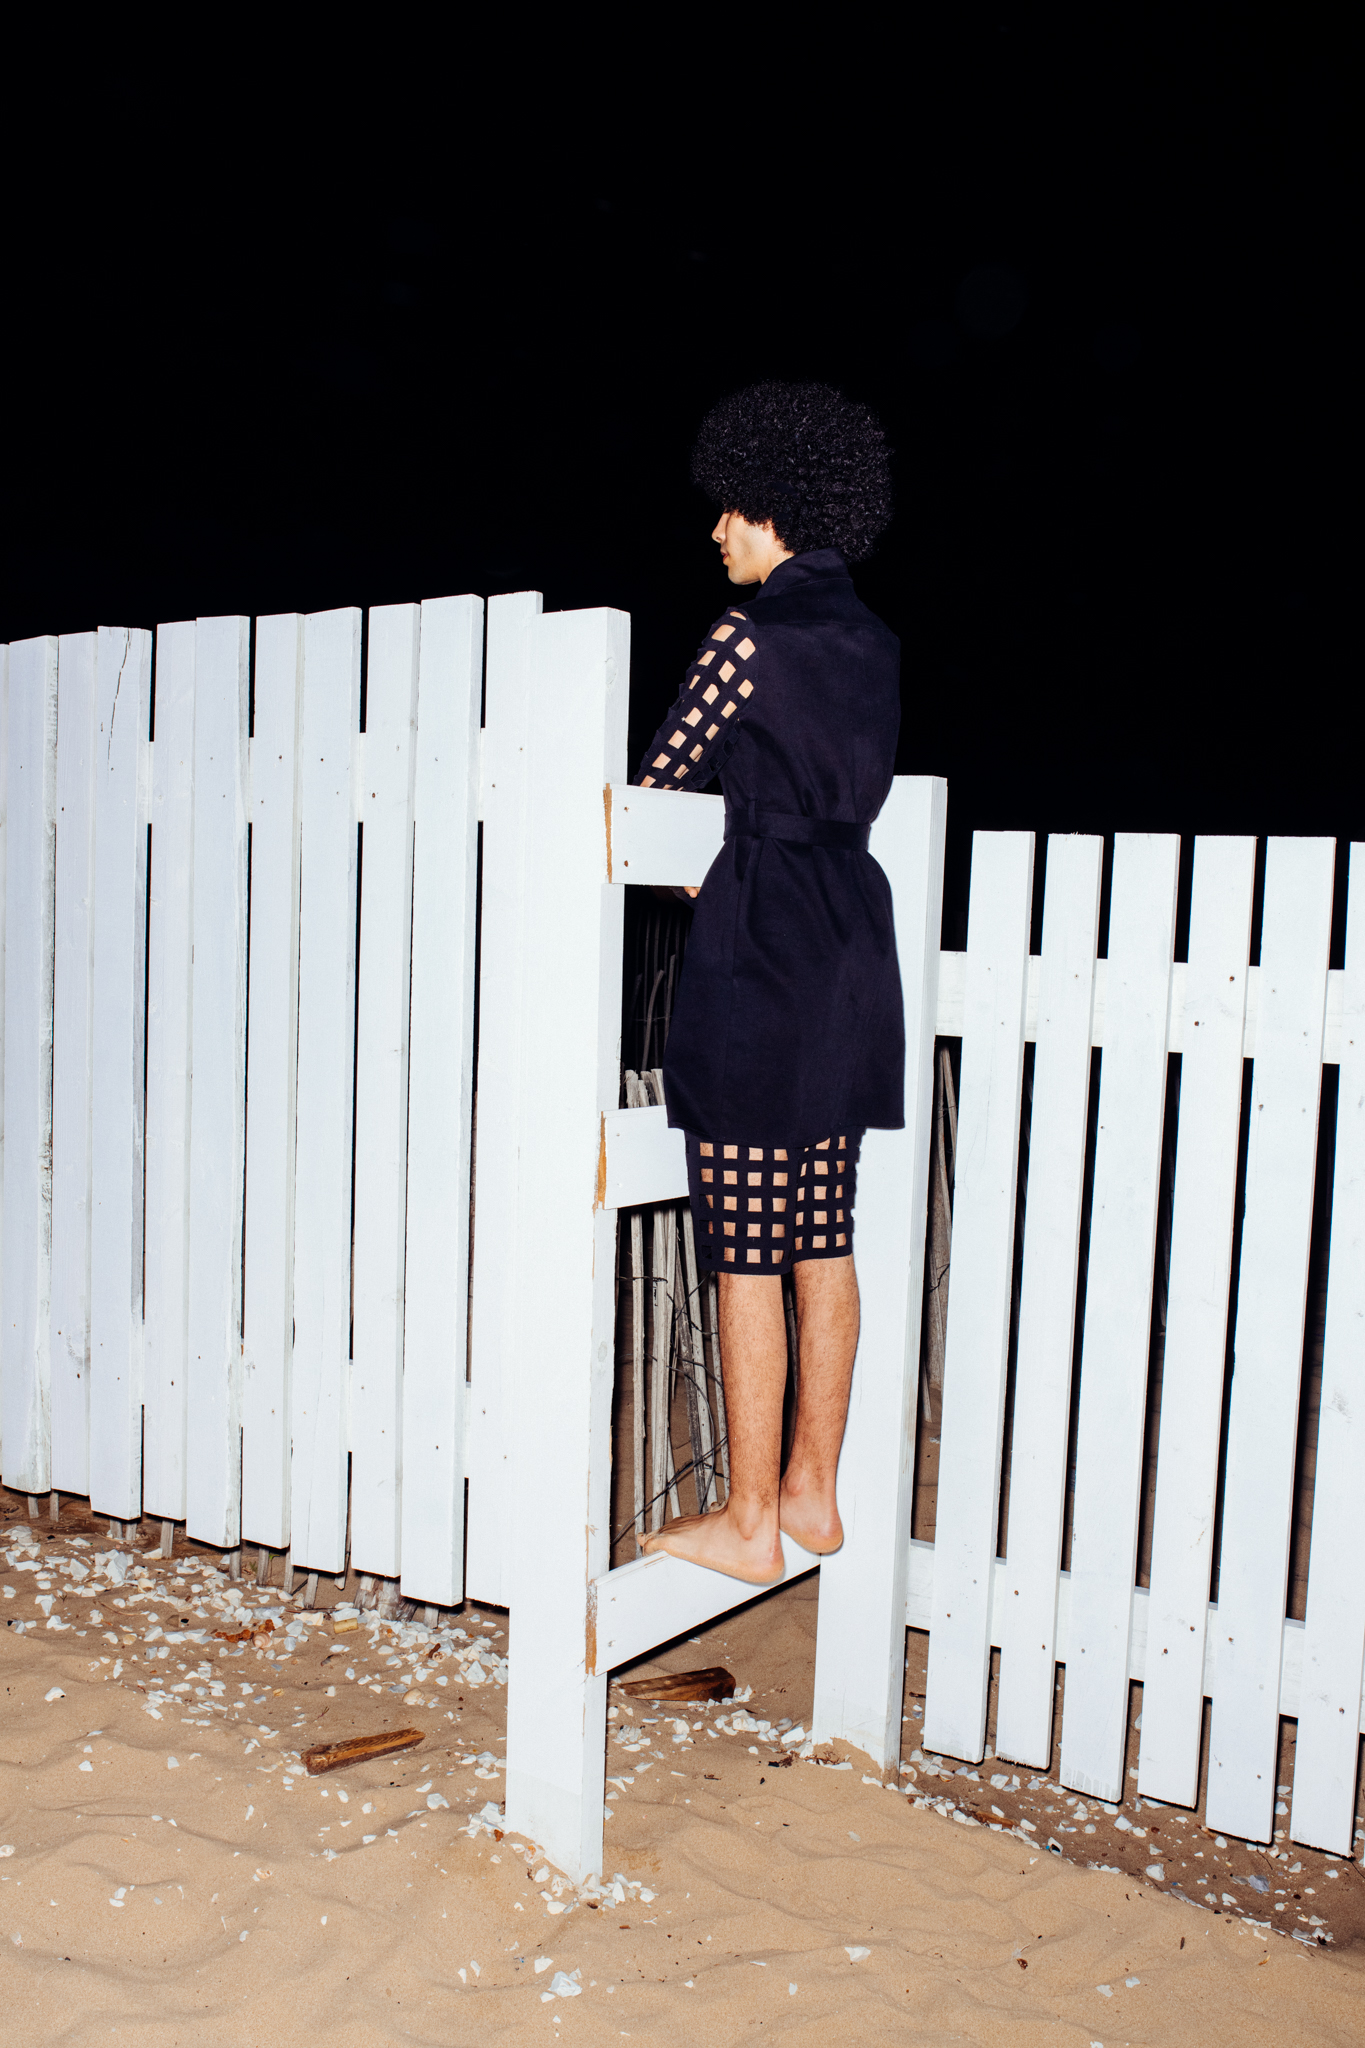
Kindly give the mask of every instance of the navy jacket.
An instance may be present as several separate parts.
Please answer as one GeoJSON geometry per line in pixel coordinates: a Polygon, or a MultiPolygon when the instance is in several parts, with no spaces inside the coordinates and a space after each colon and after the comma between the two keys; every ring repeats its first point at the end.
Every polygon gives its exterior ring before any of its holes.
{"type": "Polygon", "coordinates": [[[634,779],[637,784],[691,792],[719,775],[726,802],[726,840],[698,896],[663,1064],[669,1122],[710,1140],[768,1146],[809,1144],[862,1127],[900,1128],[903,1123],[904,1024],[889,883],[867,848],[867,831],[890,790],[899,722],[899,642],[857,597],[841,554],[830,548],[792,556],[716,620],[634,779]]]}

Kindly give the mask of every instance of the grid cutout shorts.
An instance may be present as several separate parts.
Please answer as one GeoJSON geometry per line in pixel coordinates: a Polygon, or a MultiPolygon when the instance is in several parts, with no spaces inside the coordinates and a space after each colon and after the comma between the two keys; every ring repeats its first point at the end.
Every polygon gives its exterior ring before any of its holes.
{"type": "Polygon", "coordinates": [[[699,1265],[708,1270],[784,1274],[801,1260],[844,1257],[852,1253],[857,1160],[862,1133],[857,1131],[806,1146],[756,1147],[703,1139],[686,1132],[689,1197],[694,1221],[699,1265]]]}

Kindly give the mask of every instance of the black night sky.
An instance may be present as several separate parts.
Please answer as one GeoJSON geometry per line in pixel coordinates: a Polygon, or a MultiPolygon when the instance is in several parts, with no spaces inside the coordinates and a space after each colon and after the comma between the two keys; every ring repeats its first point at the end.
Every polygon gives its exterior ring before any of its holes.
{"type": "Polygon", "coordinates": [[[717,396],[760,375],[822,377],[875,406],[897,449],[899,517],[857,582],[904,642],[902,769],[948,775],[955,893],[972,825],[1365,834],[1365,796],[1348,722],[1358,664],[1346,638],[1348,341],[1356,326],[1346,11],[1119,8],[1076,14],[964,5],[939,18],[851,12],[846,32],[796,16],[632,17],[468,39],[458,26],[380,43],[318,17],[321,49],[203,50],[179,63],[123,40],[46,52],[7,116],[7,373],[0,636],[539,586],[550,609],[613,603],[633,615],[633,747],[643,745],[725,590],[686,462],[696,420],[717,396]]]}

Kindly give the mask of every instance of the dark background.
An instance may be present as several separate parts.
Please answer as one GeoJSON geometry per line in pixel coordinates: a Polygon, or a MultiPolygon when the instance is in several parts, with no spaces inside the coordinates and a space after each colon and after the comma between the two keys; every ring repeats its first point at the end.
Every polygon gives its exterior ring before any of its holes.
{"type": "Polygon", "coordinates": [[[947,941],[958,944],[972,826],[1365,834],[1354,715],[1357,657],[1346,636],[1348,345],[1357,335],[1347,12],[1105,9],[1106,19],[966,5],[944,22],[876,13],[694,17],[635,14],[551,33],[526,16],[509,32],[347,30],[319,16],[316,44],[219,48],[214,23],[174,56],[125,34],[42,51],[12,75],[7,121],[7,354],[0,638],[223,612],[268,612],[538,586],[549,608],[615,604],[633,615],[633,753],[643,747],[725,590],[708,536],[714,513],[688,484],[689,439],[709,402],[755,376],[823,377],[874,406],[895,445],[899,515],[857,583],[904,643],[902,768],[950,778],[947,941]]]}

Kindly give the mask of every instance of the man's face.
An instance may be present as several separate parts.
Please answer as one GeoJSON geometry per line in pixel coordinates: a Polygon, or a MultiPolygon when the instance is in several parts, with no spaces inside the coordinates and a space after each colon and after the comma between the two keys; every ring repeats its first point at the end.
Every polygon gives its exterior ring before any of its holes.
{"type": "Polygon", "coordinates": [[[720,545],[722,559],[731,584],[748,585],[764,582],[773,569],[782,561],[790,558],[790,553],[776,537],[771,521],[760,525],[751,524],[736,512],[724,512],[718,521],[711,537],[720,545]]]}

